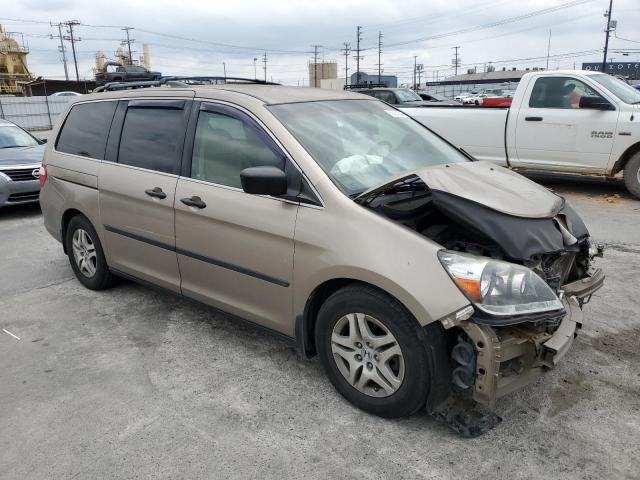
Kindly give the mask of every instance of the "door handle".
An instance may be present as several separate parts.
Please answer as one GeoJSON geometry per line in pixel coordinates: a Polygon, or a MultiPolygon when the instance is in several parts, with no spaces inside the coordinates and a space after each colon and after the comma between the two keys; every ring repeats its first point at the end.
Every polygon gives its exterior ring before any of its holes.
{"type": "Polygon", "coordinates": [[[538,121],[538,122],[543,120],[543,117],[525,117],[525,121],[538,121]]]}
{"type": "Polygon", "coordinates": [[[164,193],[160,187],[155,187],[152,189],[148,189],[144,191],[147,195],[155,198],[164,199],[168,196],[164,193]]]}
{"type": "Polygon", "coordinates": [[[201,209],[205,208],[206,204],[200,197],[196,196],[193,196],[189,198],[182,198],[180,201],[184,204],[188,206],[195,207],[201,209]]]}

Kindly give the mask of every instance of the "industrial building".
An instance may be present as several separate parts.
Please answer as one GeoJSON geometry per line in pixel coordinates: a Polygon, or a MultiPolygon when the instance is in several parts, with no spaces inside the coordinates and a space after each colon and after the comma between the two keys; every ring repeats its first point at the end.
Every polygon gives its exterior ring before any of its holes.
{"type": "Polygon", "coordinates": [[[309,86],[317,88],[321,88],[321,81],[327,79],[337,79],[337,62],[317,62],[319,63],[310,62],[308,67],[309,69],[309,86]]]}
{"type": "Polygon", "coordinates": [[[32,80],[32,77],[27,66],[27,61],[26,57],[29,52],[27,46],[20,46],[16,40],[6,32],[0,24],[0,94],[9,94],[14,95],[22,93],[22,85],[32,80]]]}

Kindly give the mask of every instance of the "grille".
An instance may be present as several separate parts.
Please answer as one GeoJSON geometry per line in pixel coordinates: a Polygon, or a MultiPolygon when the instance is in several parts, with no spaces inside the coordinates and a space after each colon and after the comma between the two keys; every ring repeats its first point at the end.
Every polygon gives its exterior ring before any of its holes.
{"type": "Polygon", "coordinates": [[[9,202],[18,202],[33,201],[38,200],[39,196],[39,192],[25,192],[21,193],[10,194],[7,200],[9,202]]]}
{"type": "Polygon", "coordinates": [[[33,176],[32,172],[34,171],[34,168],[27,168],[25,169],[18,169],[2,170],[2,174],[3,173],[8,176],[14,181],[30,181],[35,180],[38,178],[33,176]]]}

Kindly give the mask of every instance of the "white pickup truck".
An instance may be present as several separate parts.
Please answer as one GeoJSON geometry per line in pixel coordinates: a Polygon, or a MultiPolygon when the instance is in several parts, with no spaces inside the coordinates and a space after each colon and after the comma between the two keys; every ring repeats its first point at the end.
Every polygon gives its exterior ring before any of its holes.
{"type": "Polygon", "coordinates": [[[514,95],[511,107],[483,108],[455,107],[401,108],[406,113],[479,160],[486,160],[518,170],[536,170],[601,176],[611,178],[623,170],[625,185],[631,193],[640,198],[640,91],[611,76],[597,72],[579,71],[545,71],[529,73],[523,76],[514,95]]]}

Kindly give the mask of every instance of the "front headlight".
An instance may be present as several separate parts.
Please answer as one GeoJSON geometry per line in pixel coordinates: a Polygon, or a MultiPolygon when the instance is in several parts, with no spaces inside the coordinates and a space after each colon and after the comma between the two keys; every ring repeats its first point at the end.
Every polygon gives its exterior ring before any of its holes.
{"type": "Polygon", "coordinates": [[[554,291],[534,272],[528,268],[517,264],[451,251],[442,250],[438,253],[439,259],[456,284],[475,306],[489,315],[501,317],[541,313],[562,310],[563,306],[554,291]]]}

